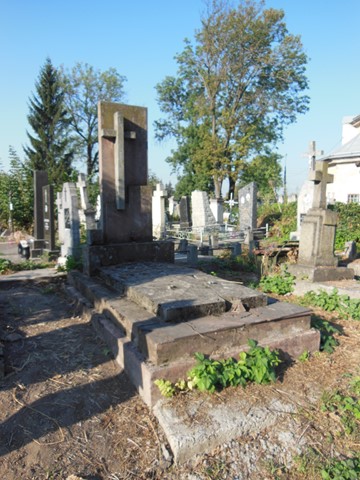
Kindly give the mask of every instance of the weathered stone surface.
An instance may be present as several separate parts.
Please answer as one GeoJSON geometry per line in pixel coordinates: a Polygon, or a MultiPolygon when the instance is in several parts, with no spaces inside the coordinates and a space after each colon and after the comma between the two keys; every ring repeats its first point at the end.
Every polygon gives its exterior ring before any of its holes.
{"type": "Polygon", "coordinates": [[[211,276],[186,267],[181,267],[170,264],[154,264],[142,263],[121,265],[102,270],[100,275],[122,291],[126,291],[129,298],[158,315],[165,321],[180,321],[212,314],[219,314],[231,308],[241,304],[248,309],[266,305],[267,297],[263,294],[245,287],[239,284],[222,280],[216,280],[211,276]]]}
{"type": "Polygon", "coordinates": [[[288,265],[289,272],[293,274],[297,279],[302,280],[308,280],[312,282],[323,282],[337,280],[341,280],[350,279],[354,278],[354,270],[350,268],[344,267],[314,267],[303,265],[288,265]]]}

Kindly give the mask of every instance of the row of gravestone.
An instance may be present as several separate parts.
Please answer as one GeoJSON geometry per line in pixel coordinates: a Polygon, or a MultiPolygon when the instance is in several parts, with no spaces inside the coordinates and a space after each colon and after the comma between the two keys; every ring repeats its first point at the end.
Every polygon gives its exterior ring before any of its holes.
{"type": "MultiPolygon", "coordinates": [[[[257,213],[257,193],[256,184],[252,182],[239,190],[238,198],[238,202],[234,201],[232,198],[228,201],[224,201],[219,199],[209,199],[208,194],[203,191],[196,190],[192,192],[191,199],[187,196],[183,196],[177,205],[172,196],[169,200],[169,207],[168,211],[171,216],[178,216],[180,220],[180,229],[187,229],[191,228],[194,230],[219,226],[224,225],[224,220],[228,221],[228,216],[225,220],[224,209],[224,203],[228,203],[230,211],[237,203],[239,207],[239,230],[244,231],[256,229],[257,213]]],[[[153,193],[152,204],[153,237],[157,238],[164,238],[166,235],[166,212],[165,201],[167,193],[161,184],[157,184],[156,189],[153,193]]]]}

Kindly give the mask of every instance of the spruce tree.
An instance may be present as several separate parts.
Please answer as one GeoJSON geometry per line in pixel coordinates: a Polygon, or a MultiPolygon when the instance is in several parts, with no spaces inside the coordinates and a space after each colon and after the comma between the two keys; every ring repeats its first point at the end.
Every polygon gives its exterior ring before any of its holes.
{"type": "Polygon", "coordinates": [[[60,74],[52,64],[50,58],[47,58],[44,65],[41,69],[38,80],[35,85],[37,95],[33,94],[29,101],[29,110],[28,121],[35,135],[27,133],[30,142],[30,146],[26,146],[24,150],[26,157],[26,166],[32,170],[44,170],[48,172],[50,182],[59,190],[63,182],[69,181],[72,171],[72,162],[74,154],[68,133],[69,125],[69,118],[65,107],[64,98],[64,90],[60,81],[60,74]]]}

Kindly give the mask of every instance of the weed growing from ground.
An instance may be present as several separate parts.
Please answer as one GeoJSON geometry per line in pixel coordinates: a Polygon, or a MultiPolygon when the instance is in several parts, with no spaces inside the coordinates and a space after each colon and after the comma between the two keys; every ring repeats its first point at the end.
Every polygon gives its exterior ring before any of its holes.
{"type": "Polygon", "coordinates": [[[259,285],[263,292],[268,293],[274,293],[280,295],[284,295],[292,292],[294,288],[295,278],[293,275],[291,275],[286,269],[281,273],[267,276],[263,276],[260,281],[259,285]]]}
{"type": "Polygon", "coordinates": [[[248,342],[250,349],[246,352],[240,352],[238,361],[232,358],[220,360],[213,360],[200,353],[196,353],[195,356],[197,363],[188,373],[188,379],[180,381],[173,385],[169,380],[158,379],[155,382],[163,396],[169,397],[179,391],[197,389],[201,391],[206,391],[211,393],[232,386],[245,385],[249,382],[253,382],[261,384],[267,384],[276,380],[275,367],[281,363],[277,350],[272,351],[267,347],[260,347],[255,340],[249,340],[248,342]]]}
{"type": "Polygon", "coordinates": [[[317,306],[326,311],[332,312],[336,312],[341,318],[346,319],[360,320],[360,299],[352,299],[347,295],[339,295],[338,290],[334,289],[330,294],[325,291],[321,291],[317,293],[313,291],[307,292],[303,297],[301,301],[303,305],[317,306]]]}

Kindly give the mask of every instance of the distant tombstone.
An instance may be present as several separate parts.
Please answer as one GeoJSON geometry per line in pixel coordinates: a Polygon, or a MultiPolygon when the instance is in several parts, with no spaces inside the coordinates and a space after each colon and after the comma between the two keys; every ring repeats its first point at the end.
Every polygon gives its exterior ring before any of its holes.
{"type": "Polygon", "coordinates": [[[189,198],[186,196],[182,196],[180,200],[179,208],[180,218],[180,229],[183,229],[190,228],[192,224],[191,221],[190,209],[189,198]]]}
{"type": "Polygon", "coordinates": [[[255,182],[251,182],[239,190],[238,195],[239,217],[239,225],[240,231],[245,231],[249,230],[251,231],[256,228],[257,224],[257,188],[255,182]]]}
{"type": "Polygon", "coordinates": [[[44,248],[51,252],[55,250],[55,238],[54,215],[54,200],[53,185],[47,185],[42,188],[43,198],[43,211],[44,233],[44,248]]]}
{"type": "Polygon", "coordinates": [[[222,225],[224,222],[224,215],[223,200],[214,198],[215,199],[210,199],[210,208],[212,212],[215,219],[216,224],[222,225]]]}
{"type": "Polygon", "coordinates": [[[153,236],[158,239],[164,238],[166,231],[166,222],[165,201],[167,194],[162,184],[158,183],[152,197],[152,218],[153,232],[153,236]]]}
{"type": "Polygon", "coordinates": [[[87,190],[86,175],[81,172],[78,177],[78,181],[76,185],[78,187],[80,194],[80,200],[81,210],[85,217],[85,224],[87,230],[91,230],[96,229],[96,225],[95,218],[96,211],[89,202],[87,190]]]}
{"type": "Polygon", "coordinates": [[[80,255],[80,230],[79,205],[77,191],[75,184],[67,182],[68,183],[64,183],[62,191],[60,195],[60,207],[58,213],[59,237],[61,244],[61,256],[64,258],[71,256],[78,259],[80,255]],[[62,230],[60,233],[60,227],[62,230]]]}
{"type": "Polygon", "coordinates": [[[48,185],[48,173],[45,171],[40,171],[36,170],[34,173],[34,236],[36,240],[44,240],[44,223],[43,192],[43,187],[48,185]]]}
{"type": "Polygon", "coordinates": [[[306,180],[302,186],[299,193],[297,200],[297,228],[296,232],[290,232],[290,240],[300,240],[301,225],[304,217],[312,206],[314,193],[314,184],[311,180],[306,180]]]}
{"type": "Polygon", "coordinates": [[[209,201],[207,193],[203,191],[196,190],[193,191],[191,196],[192,216],[192,224],[193,228],[202,227],[212,226],[216,224],[215,218],[211,210],[209,201]]]}

